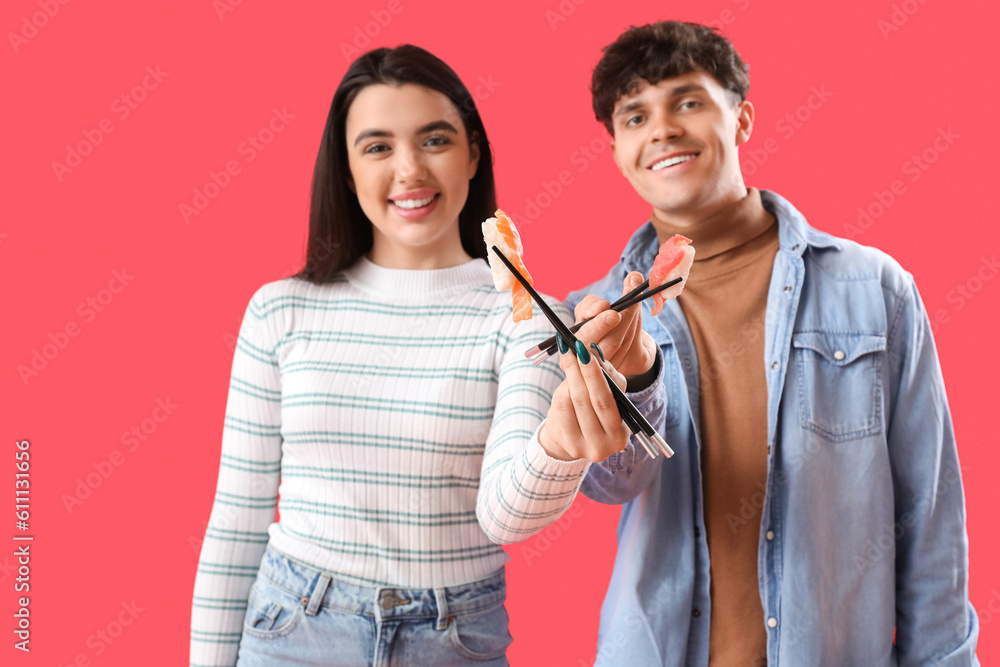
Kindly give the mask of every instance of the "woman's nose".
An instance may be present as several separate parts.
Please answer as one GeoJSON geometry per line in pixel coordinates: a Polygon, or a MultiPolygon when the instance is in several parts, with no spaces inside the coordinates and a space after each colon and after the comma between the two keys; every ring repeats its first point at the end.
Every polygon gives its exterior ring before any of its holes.
{"type": "Polygon", "coordinates": [[[398,151],[396,157],[394,168],[396,180],[401,183],[414,182],[418,182],[422,180],[426,177],[426,167],[422,155],[417,151],[398,151]]]}

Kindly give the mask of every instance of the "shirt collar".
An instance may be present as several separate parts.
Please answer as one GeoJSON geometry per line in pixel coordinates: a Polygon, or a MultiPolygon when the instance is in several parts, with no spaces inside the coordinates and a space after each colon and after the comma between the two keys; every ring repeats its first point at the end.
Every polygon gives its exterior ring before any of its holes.
{"type": "MultiPolygon", "coordinates": [[[[812,228],[801,213],[788,201],[776,193],[762,189],[760,192],[762,205],[777,219],[779,230],[779,242],[781,250],[789,252],[796,256],[801,256],[807,247],[842,249],[841,241],[831,235],[812,228]]],[[[646,275],[653,263],[659,248],[656,232],[650,220],[648,221],[633,234],[623,251],[621,261],[627,271],[638,271],[646,275]]]]}

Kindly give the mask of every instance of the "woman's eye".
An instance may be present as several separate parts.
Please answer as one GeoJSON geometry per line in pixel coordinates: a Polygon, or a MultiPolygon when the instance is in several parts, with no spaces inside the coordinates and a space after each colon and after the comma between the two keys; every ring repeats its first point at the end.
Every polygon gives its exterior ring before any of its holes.
{"type": "Polygon", "coordinates": [[[364,150],[364,154],[373,154],[382,153],[389,150],[389,147],[385,144],[379,143],[368,145],[364,150]]]}
{"type": "Polygon", "coordinates": [[[434,147],[443,146],[449,144],[450,140],[446,136],[440,135],[435,135],[430,137],[425,141],[425,145],[434,147]]]}

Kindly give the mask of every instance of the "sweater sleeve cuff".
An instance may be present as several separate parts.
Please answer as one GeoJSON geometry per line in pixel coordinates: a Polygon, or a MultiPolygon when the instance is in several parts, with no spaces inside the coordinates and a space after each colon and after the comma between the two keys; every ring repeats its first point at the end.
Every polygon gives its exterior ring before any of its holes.
{"type": "Polygon", "coordinates": [[[525,461],[534,472],[552,481],[563,481],[576,480],[585,474],[591,462],[585,459],[563,460],[551,457],[538,442],[538,433],[547,421],[543,419],[531,438],[524,452],[525,461]]]}

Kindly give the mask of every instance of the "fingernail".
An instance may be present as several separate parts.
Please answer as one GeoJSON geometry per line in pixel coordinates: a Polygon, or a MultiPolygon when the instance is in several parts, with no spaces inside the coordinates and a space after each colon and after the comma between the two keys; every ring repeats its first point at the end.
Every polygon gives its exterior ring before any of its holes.
{"type": "Polygon", "coordinates": [[[565,354],[569,351],[569,347],[567,343],[561,335],[557,335],[557,345],[559,350],[561,354],[565,354]]]}
{"type": "Polygon", "coordinates": [[[606,361],[602,351],[600,347],[595,343],[590,343],[590,347],[594,349],[600,357],[600,358],[602,362],[606,361]]]}
{"type": "Polygon", "coordinates": [[[590,364],[591,357],[585,346],[582,341],[577,340],[575,344],[576,353],[581,363],[585,365],[590,364]]]}

